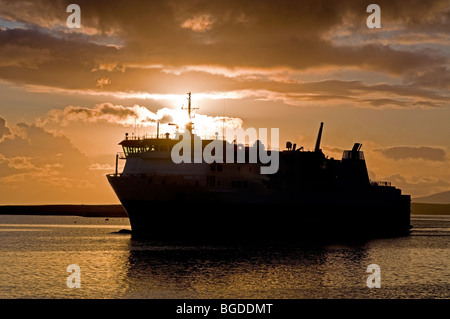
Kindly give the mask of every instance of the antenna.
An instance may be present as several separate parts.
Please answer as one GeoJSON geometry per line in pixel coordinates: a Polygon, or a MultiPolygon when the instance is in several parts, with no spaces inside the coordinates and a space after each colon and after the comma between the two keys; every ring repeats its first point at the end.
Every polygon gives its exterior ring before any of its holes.
{"type": "Polygon", "coordinates": [[[157,133],[156,138],[159,139],[159,127],[160,123],[158,119],[157,122],[157,133]]]}
{"type": "MultiPolygon", "coordinates": [[[[191,92],[188,92],[188,106],[187,111],[188,109],[189,122],[186,126],[186,128],[192,135],[193,122],[192,124],[191,115],[191,111],[194,110],[199,109],[197,108],[192,108],[191,105],[191,92]]],[[[183,108],[181,109],[185,109],[187,108],[183,108]]]]}
{"type": "Polygon", "coordinates": [[[223,132],[223,136],[222,137],[224,141],[226,140],[225,135],[225,100],[224,98],[223,105],[223,110],[222,123],[223,129],[222,127],[223,132]]]}
{"type": "MultiPolygon", "coordinates": [[[[197,110],[200,108],[195,108],[191,107],[191,92],[186,93],[188,94],[188,109],[187,107],[189,119],[191,120],[191,111],[193,110],[197,110]]],[[[187,108],[183,108],[181,109],[185,109],[187,108]]]]}

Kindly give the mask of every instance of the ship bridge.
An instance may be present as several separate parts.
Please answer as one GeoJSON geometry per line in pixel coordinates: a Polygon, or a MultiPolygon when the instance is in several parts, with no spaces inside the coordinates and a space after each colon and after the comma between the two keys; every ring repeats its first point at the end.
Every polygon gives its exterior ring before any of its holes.
{"type": "Polygon", "coordinates": [[[163,139],[155,138],[146,138],[128,139],[127,134],[125,140],[124,140],[118,144],[122,146],[125,156],[131,156],[134,154],[140,154],[150,152],[169,152],[175,144],[180,141],[172,139],[168,138],[163,139]]]}

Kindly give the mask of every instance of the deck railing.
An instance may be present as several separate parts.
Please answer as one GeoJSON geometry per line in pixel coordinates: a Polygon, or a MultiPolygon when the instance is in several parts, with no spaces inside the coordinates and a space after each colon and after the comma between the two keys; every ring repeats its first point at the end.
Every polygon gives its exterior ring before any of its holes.
{"type": "Polygon", "coordinates": [[[392,182],[384,181],[371,181],[371,185],[376,186],[383,186],[390,187],[392,186],[391,183],[392,182]]]}

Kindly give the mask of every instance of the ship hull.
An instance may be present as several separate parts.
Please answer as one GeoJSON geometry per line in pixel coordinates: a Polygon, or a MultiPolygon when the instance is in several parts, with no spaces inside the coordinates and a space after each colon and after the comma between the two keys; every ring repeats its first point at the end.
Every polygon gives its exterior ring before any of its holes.
{"type": "Polygon", "coordinates": [[[303,192],[294,194],[272,196],[273,194],[260,195],[259,200],[253,193],[242,197],[242,192],[238,194],[223,193],[193,186],[150,185],[137,178],[123,178],[111,174],[108,179],[129,216],[133,236],[169,240],[270,241],[299,240],[317,238],[367,238],[401,236],[408,234],[410,227],[410,196],[382,192],[356,193],[347,198],[341,193],[303,192]],[[163,197],[171,193],[174,197],[163,197]]]}
{"type": "Polygon", "coordinates": [[[190,210],[186,210],[186,205],[153,201],[126,201],[122,202],[128,214],[133,234],[137,236],[143,236],[154,239],[174,239],[178,240],[189,239],[199,240],[206,239],[213,239],[229,241],[238,240],[266,240],[270,241],[302,239],[307,238],[366,238],[400,236],[408,234],[410,228],[410,224],[392,218],[393,214],[398,214],[400,208],[386,207],[337,207],[332,205],[295,207],[291,205],[271,204],[236,204],[232,205],[221,203],[221,208],[212,210],[202,207],[190,210]]]}

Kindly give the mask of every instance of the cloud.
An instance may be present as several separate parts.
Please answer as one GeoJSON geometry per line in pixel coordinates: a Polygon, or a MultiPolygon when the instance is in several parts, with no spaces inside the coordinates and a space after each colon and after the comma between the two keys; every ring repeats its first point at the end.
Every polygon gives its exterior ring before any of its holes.
{"type": "Polygon", "coordinates": [[[52,165],[57,164],[61,164],[63,168],[69,170],[76,167],[86,165],[87,159],[79,150],[75,148],[67,137],[63,136],[57,136],[41,127],[24,123],[18,123],[16,126],[17,134],[11,135],[3,139],[0,143],[0,153],[11,161],[15,158],[25,158],[37,167],[42,167],[48,164],[52,165]]]}
{"type": "Polygon", "coordinates": [[[0,1],[0,17],[22,23],[22,28],[5,28],[0,31],[0,77],[9,81],[79,91],[101,92],[107,87],[109,93],[151,92],[155,94],[167,93],[188,86],[202,87],[201,92],[218,91],[218,86],[229,85],[224,91],[250,90],[254,85],[251,70],[259,70],[255,80],[270,78],[272,84],[296,80],[293,74],[274,75],[272,70],[285,69],[296,72],[322,68],[353,68],[365,72],[365,78],[379,72],[397,78],[405,77],[405,83],[412,85],[414,90],[423,86],[448,88],[447,74],[435,81],[433,76],[448,69],[448,52],[428,46],[399,46],[392,42],[379,42],[395,30],[395,36],[417,34],[417,24],[424,28],[421,34],[433,38],[433,31],[448,30],[450,10],[446,1],[437,0],[427,6],[417,0],[405,7],[401,1],[383,1],[379,4],[383,9],[383,28],[375,34],[365,26],[367,3],[348,1],[331,2],[313,1],[223,1],[130,1],[125,11],[121,1],[80,1],[76,3],[82,8],[83,26],[78,33],[67,32],[64,27],[66,17],[64,1],[35,1],[32,6],[28,1],[0,1]],[[328,34],[336,29],[354,26],[350,33],[353,43],[337,42],[328,34]],[[167,73],[187,67],[191,72],[209,68],[209,78],[203,72],[179,73],[167,73]],[[45,14],[35,15],[36,8],[45,14]],[[405,15],[393,14],[401,10],[405,15]],[[226,81],[225,77],[238,80],[226,81]]]}
{"type": "Polygon", "coordinates": [[[88,170],[90,163],[89,159],[75,147],[67,137],[53,134],[41,127],[24,123],[18,123],[14,128],[14,134],[7,135],[0,142],[0,191],[3,195],[0,200],[1,204],[19,202],[24,203],[53,202],[64,194],[66,200],[70,198],[75,202],[77,196],[81,198],[86,197],[86,189],[96,189],[100,181],[89,175],[88,170]]]}
{"type": "Polygon", "coordinates": [[[61,125],[66,126],[71,122],[95,123],[100,122],[110,123],[124,125],[133,125],[136,119],[142,118],[152,121],[151,117],[155,115],[143,107],[136,105],[132,107],[126,107],[119,105],[114,105],[110,103],[103,103],[101,104],[97,104],[94,108],[90,108],[77,106],[68,106],[61,110],[59,109],[54,109],[49,111],[46,116],[41,122],[43,124],[50,122],[60,123],[61,125]]]}
{"type": "MultiPolygon", "coordinates": [[[[96,104],[93,108],[74,106],[68,106],[63,109],[51,109],[44,118],[37,121],[42,125],[53,123],[64,126],[70,125],[70,123],[83,123],[88,124],[99,123],[103,123],[127,126],[131,126],[138,125],[142,127],[155,126],[158,121],[161,124],[173,124],[177,125],[179,129],[184,130],[185,125],[190,121],[186,109],[177,109],[163,108],[153,112],[143,106],[136,105],[129,107],[107,103],[96,104]]],[[[204,136],[214,136],[216,132],[222,132],[223,129],[230,128],[238,128],[242,127],[243,123],[242,119],[238,118],[215,116],[210,116],[202,114],[193,114],[192,119],[197,134],[204,136]]],[[[169,132],[175,130],[174,126],[169,132]]]]}
{"type": "MultiPolygon", "coordinates": [[[[336,101],[351,107],[390,108],[433,108],[446,106],[448,98],[441,92],[430,89],[417,87],[405,84],[401,85],[395,84],[376,84],[372,85],[359,81],[328,80],[312,82],[290,81],[284,80],[278,81],[254,79],[250,81],[226,78],[228,82],[222,82],[222,91],[212,91],[195,93],[196,98],[213,100],[224,99],[250,99],[262,101],[274,101],[297,106],[339,105],[336,101]]],[[[113,92],[109,91],[80,90],[62,89],[45,86],[26,85],[26,89],[31,92],[77,94],[82,95],[112,97],[120,99],[167,100],[179,104],[184,98],[186,94],[162,94],[134,91],[130,92],[120,91],[113,92]]],[[[214,89],[221,86],[217,84],[206,82],[205,87],[211,85],[214,89]]],[[[165,81],[165,77],[161,75],[161,81],[165,81]]]]}
{"type": "Polygon", "coordinates": [[[116,48],[91,42],[82,37],[78,37],[71,35],[57,36],[39,27],[35,27],[27,29],[12,29],[0,30],[0,78],[16,83],[43,83],[57,87],[76,87],[80,88],[91,87],[96,88],[98,77],[90,72],[94,67],[98,58],[105,60],[119,52],[116,48]]]}
{"type": "Polygon", "coordinates": [[[37,121],[43,125],[50,123],[58,123],[59,125],[66,126],[74,122],[90,124],[95,123],[105,123],[126,126],[135,126],[133,125],[147,126],[154,125],[158,120],[162,123],[168,123],[174,120],[172,114],[174,111],[166,108],[158,110],[156,113],[152,112],[145,107],[137,105],[130,107],[119,105],[114,105],[110,103],[102,103],[96,105],[92,108],[77,106],[68,106],[63,109],[51,109],[44,118],[37,121]]]}
{"type": "Polygon", "coordinates": [[[222,136],[226,129],[231,129],[242,128],[243,124],[243,120],[239,118],[235,118],[220,116],[213,117],[200,114],[197,114],[193,119],[194,126],[196,134],[210,138],[216,135],[222,136]]]}
{"type": "Polygon", "coordinates": [[[4,118],[0,117],[0,140],[5,136],[10,135],[11,133],[10,129],[6,126],[6,120],[4,118]]]}
{"type": "Polygon", "coordinates": [[[446,67],[441,66],[436,68],[415,71],[411,71],[405,76],[404,81],[405,83],[410,84],[417,86],[421,86],[442,89],[450,89],[450,69],[446,67]]]}
{"type": "MultiPolygon", "coordinates": [[[[6,43],[4,41],[0,49],[0,54],[3,58],[0,62],[0,67],[4,68],[13,67],[20,68],[37,69],[39,65],[40,65],[51,60],[50,51],[49,49],[28,47],[24,46],[20,43],[6,43]]],[[[8,31],[4,30],[3,32],[7,33],[8,31]]]]}
{"type": "Polygon", "coordinates": [[[446,153],[444,149],[424,146],[420,147],[411,147],[397,146],[399,147],[394,147],[378,150],[380,152],[385,156],[392,159],[396,160],[409,159],[420,159],[432,161],[438,161],[442,162],[446,160],[446,153]]]}
{"type": "Polygon", "coordinates": [[[414,197],[424,196],[449,190],[450,184],[446,179],[435,177],[424,177],[416,176],[406,177],[399,174],[395,174],[379,179],[389,181],[398,188],[401,189],[403,194],[413,194],[414,197]]]}
{"type": "Polygon", "coordinates": [[[108,85],[111,84],[111,79],[105,78],[101,78],[97,80],[97,87],[102,88],[103,88],[108,85]]]}
{"type": "Polygon", "coordinates": [[[195,32],[204,32],[212,29],[214,21],[213,20],[212,16],[208,15],[201,15],[185,20],[181,25],[181,27],[184,28],[189,29],[195,32]]]}
{"type": "Polygon", "coordinates": [[[89,170],[95,170],[113,172],[115,170],[115,166],[108,164],[95,163],[91,165],[90,164],[89,170]]]}

